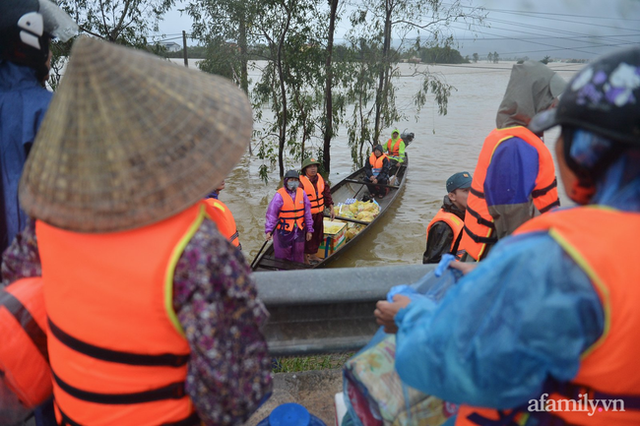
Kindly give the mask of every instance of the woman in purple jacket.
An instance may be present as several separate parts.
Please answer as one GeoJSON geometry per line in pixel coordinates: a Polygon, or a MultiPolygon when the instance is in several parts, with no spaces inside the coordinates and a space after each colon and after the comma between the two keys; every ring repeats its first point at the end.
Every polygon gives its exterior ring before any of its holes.
{"type": "Polygon", "coordinates": [[[283,187],[275,194],[268,207],[266,215],[265,232],[265,240],[270,240],[273,236],[275,257],[304,264],[304,250],[305,240],[311,240],[313,233],[313,223],[310,202],[304,191],[300,188],[299,175],[295,170],[290,170],[285,174],[283,187]]]}

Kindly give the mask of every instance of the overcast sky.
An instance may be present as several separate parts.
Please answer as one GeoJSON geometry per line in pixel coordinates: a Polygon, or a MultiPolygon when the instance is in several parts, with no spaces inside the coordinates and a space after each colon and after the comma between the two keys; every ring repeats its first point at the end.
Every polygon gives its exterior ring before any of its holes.
{"type": "MultiPolygon", "coordinates": [[[[527,56],[533,59],[549,56],[556,58],[591,58],[616,48],[640,43],[640,0],[474,0],[471,4],[468,0],[465,4],[485,7],[488,13],[485,27],[478,27],[474,32],[466,31],[461,23],[456,29],[456,37],[460,45],[459,49],[463,55],[471,55],[477,52],[481,57],[496,50],[502,58],[527,56]]],[[[180,43],[182,29],[190,33],[191,23],[189,18],[179,13],[179,5],[166,16],[160,26],[161,34],[166,34],[165,38],[180,43]]],[[[347,30],[346,18],[336,32],[339,39],[347,30]]]]}

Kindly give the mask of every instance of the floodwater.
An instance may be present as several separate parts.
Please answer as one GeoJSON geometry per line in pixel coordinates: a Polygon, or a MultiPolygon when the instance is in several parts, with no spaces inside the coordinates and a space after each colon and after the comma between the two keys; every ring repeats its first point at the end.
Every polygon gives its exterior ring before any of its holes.
{"type": "MultiPolygon", "coordinates": [[[[411,99],[420,86],[420,79],[415,77],[400,77],[397,100],[408,120],[396,123],[395,128],[415,133],[415,139],[407,150],[410,166],[404,191],[385,215],[355,246],[349,248],[331,267],[358,267],[421,263],[426,241],[426,227],[439,208],[446,193],[445,182],[450,175],[459,171],[473,172],[484,139],[495,126],[495,116],[505,90],[513,62],[504,62],[497,64],[482,63],[445,66],[429,66],[429,71],[438,74],[457,89],[450,95],[447,116],[438,116],[436,102],[428,103],[417,115],[411,99]]],[[[257,173],[263,161],[247,153],[226,179],[226,187],[219,198],[228,205],[236,220],[245,256],[250,263],[263,245],[266,207],[277,189],[280,179],[275,169],[269,182],[266,186],[257,173]]],[[[330,181],[335,184],[353,170],[345,131],[342,127],[332,143],[330,181]]],[[[550,67],[568,81],[583,64],[550,63],[550,67]]],[[[545,135],[545,140],[552,152],[558,132],[553,130],[545,135]]],[[[411,75],[413,64],[399,64],[403,75],[411,75]]],[[[559,188],[561,203],[565,206],[569,203],[562,188],[559,188]]],[[[391,129],[385,129],[380,142],[384,144],[390,136],[391,129]]],[[[298,168],[299,164],[289,161],[288,168],[298,168]]],[[[258,71],[253,71],[253,79],[257,79],[258,71]]]]}

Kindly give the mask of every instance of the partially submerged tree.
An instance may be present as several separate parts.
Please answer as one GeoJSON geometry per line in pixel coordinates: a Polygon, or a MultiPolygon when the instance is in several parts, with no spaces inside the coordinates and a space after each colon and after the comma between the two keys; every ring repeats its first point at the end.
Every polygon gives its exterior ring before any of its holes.
{"type": "MultiPolygon", "coordinates": [[[[441,0],[362,0],[351,16],[352,29],[347,36],[352,48],[361,52],[358,70],[350,84],[348,92],[348,101],[354,104],[353,119],[349,123],[349,142],[351,146],[353,159],[356,164],[363,164],[365,143],[372,147],[379,142],[381,130],[404,118],[404,112],[397,107],[394,81],[405,76],[401,74],[397,64],[398,58],[397,51],[392,48],[392,40],[400,49],[410,33],[427,34],[421,47],[421,37],[417,42],[418,48],[439,46],[444,48],[451,47],[454,41],[449,29],[450,24],[461,22],[471,25],[484,19],[484,11],[479,8],[465,9],[460,0],[447,3],[441,0]]],[[[434,97],[440,114],[446,114],[448,100],[452,87],[435,75],[422,68],[414,67],[410,77],[423,76],[422,88],[415,95],[413,100],[418,112],[424,105],[429,93],[434,97]]]]}

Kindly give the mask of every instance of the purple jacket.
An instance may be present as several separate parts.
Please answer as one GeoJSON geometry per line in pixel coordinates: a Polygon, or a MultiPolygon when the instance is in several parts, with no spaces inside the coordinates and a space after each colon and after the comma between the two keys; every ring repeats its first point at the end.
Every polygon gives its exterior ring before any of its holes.
{"type": "MultiPolygon", "coordinates": [[[[270,233],[274,231],[279,221],[279,213],[284,203],[280,193],[276,192],[268,207],[266,214],[265,233],[270,233]]],[[[303,189],[304,205],[305,210],[304,217],[304,221],[308,232],[313,232],[313,222],[310,207],[310,202],[306,194],[303,189]]],[[[287,189],[287,191],[293,200],[295,201],[295,191],[292,192],[287,189]]]]}

